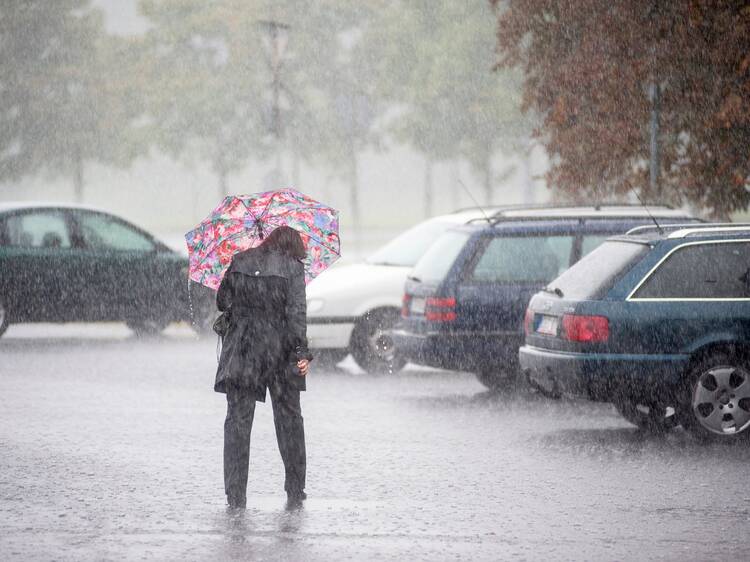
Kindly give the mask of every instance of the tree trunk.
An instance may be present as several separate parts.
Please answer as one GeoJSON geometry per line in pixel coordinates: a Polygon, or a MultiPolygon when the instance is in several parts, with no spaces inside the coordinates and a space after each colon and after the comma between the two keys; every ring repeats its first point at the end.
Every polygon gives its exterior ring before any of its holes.
{"type": "Polygon", "coordinates": [[[222,158],[220,156],[216,163],[216,171],[218,179],[218,186],[220,200],[221,199],[228,195],[228,173],[227,168],[222,158]]]}
{"type": "Polygon", "coordinates": [[[299,152],[295,148],[292,151],[292,179],[293,183],[292,187],[295,189],[299,189],[300,185],[300,168],[301,168],[299,152]]]}
{"type": "Polygon", "coordinates": [[[358,253],[362,251],[360,206],[359,199],[359,164],[356,150],[352,147],[350,151],[350,206],[355,239],[355,248],[358,253]]]}
{"type": "Polygon", "coordinates": [[[425,217],[428,218],[432,216],[433,210],[433,162],[430,157],[426,157],[425,162],[424,191],[424,207],[425,217]]]}
{"type": "Polygon", "coordinates": [[[74,185],[74,196],[77,203],[83,203],[84,197],[84,164],[80,148],[76,147],[73,158],[74,158],[74,175],[73,179],[74,185]]]}
{"type": "Polygon", "coordinates": [[[534,185],[531,160],[532,158],[531,152],[534,146],[530,145],[520,153],[524,178],[523,195],[523,204],[533,204],[535,201],[534,185]]]}
{"type": "Polygon", "coordinates": [[[451,202],[454,211],[459,209],[461,206],[461,192],[463,188],[461,185],[460,170],[460,163],[458,160],[454,160],[451,165],[451,193],[452,197],[451,202]]]}
{"type": "Polygon", "coordinates": [[[493,196],[493,178],[492,157],[492,153],[488,152],[485,158],[485,175],[484,179],[485,195],[485,202],[488,206],[492,204],[493,196]]]}

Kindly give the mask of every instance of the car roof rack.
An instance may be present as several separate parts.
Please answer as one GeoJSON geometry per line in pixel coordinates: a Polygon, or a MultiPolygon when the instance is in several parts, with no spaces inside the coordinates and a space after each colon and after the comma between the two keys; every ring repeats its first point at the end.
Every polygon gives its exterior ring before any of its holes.
{"type": "MultiPolygon", "coordinates": [[[[701,223],[697,218],[695,222],[687,223],[672,223],[656,225],[653,224],[643,225],[632,228],[625,233],[625,235],[630,235],[647,233],[651,233],[651,231],[660,231],[682,229],[690,227],[698,228],[701,223]]],[[[732,225],[736,225],[736,223],[715,223],[713,224],[732,225]]]]}
{"type": "Polygon", "coordinates": [[[709,234],[718,234],[740,232],[750,232],[750,223],[708,223],[698,226],[692,225],[688,228],[683,228],[670,233],[667,238],[671,239],[684,238],[709,234]]]}
{"type": "Polygon", "coordinates": [[[495,207],[492,214],[486,217],[477,217],[469,220],[466,224],[471,224],[479,222],[487,222],[491,225],[495,225],[501,222],[519,221],[533,221],[568,218],[573,219],[595,218],[648,219],[651,214],[656,214],[657,218],[664,220],[684,219],[690,216],[685,213],[668,205],[654,205],[644,209],[643,205],[632,203],[607,202],[593,205],[569,204],[520,204],[495,207]]]}
{"type": "Polygon", "coordinates": [[[493,225],[501,222],[516,221],[557,219],[565,218],[574,219],[609,218],[616,219],[629,219],[633,218],[646,219],[653,215],[664,220],[689,218],[687,214],[666,205],[654,205],[646,209],[639,204],[603,203],[588,206],[578,204],[560,205],[523,206],[511,209],[504,209],[496,213],[490,222],[493,225]]]}

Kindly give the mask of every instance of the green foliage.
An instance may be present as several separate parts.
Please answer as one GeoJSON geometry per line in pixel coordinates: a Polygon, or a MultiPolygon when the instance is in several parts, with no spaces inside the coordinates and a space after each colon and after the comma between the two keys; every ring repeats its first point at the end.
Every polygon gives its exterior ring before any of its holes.
{"type": "Polygon", "coordinates": [[[222,192],[226,192],[226,175],[244,167],[250,154],[263,153],[267,148],[262,130],[263,112],[263,75],[266,65],[262,48],[260,30],[253,23],[259,14],[254,3],[234,2],[209,3],[198,0],[174,0],[167,2],[143,1],[140,8],[153,25],[142,44],[141,89],[145,94],[147,106],[147,139],[171,156],[204,159],[210,162],[220,179],[222,192]]]}
{"type": "Polygon", "coordinates": [[[0,162],[0,181],[14,180],[44,170],[53,175],[73,174],[78,199],[82,197],[84,164],[93,160],[126,165],[137,153],[137,146],[127,140],[127,127],[137,109],[137,98],[127,98],[128,91],[121,73],[127,64],[118,57],[123,53],[121,41],[104,36],[101,13],[90,9],[88,0],[59,0],[52,2],[37,0],[11,0],[0,7],[0,162]]]}
{"type": "Polygon", "coordinates": [[[402,109],[389,124],[389,129],[397,139],[410,144],[422,152],[431,160],[446,160],[464,156],[479,170],[484,171],[488,160],[498,149],[509,150],[517,149],[530,134],[530,118],[521,115],[517,73],[510,71],[494,72],[494,16],[487,2],[457,2],[448,0],[389,1],[366,38],[368,45],[379,54],[375,75],[379,94],[402,109]]]}

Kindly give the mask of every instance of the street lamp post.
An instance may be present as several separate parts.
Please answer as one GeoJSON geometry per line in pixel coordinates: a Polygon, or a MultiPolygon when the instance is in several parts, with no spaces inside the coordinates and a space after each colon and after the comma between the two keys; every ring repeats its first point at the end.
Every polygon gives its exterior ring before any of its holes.
{"type": "Polygon", "coordinates": [[[650,189],[651,195],[656,202],[661,202],[661,194],[659,178],[660,159],[659,146],[660,104],[660,85],[654,81],[650,87],[651,114],[650,127],[650,164],[649,168],[650,174],[650,189]]]}
{"type": "Polygon", "coordinates": [[[287,45],[289,25],[273,20],[260,20],[256,23],[267,32],[267,47],[269,55],[269,64],[272,75],[272,105],[271,109],[272,117],[272,129],[276,147],[276,158],[274,175],[277,182],[282,180],[282,145],[283,129],[281,117],[280,102],[282,84],[281,83],[281,70],[283,62],[283,55],[287,45]]]}

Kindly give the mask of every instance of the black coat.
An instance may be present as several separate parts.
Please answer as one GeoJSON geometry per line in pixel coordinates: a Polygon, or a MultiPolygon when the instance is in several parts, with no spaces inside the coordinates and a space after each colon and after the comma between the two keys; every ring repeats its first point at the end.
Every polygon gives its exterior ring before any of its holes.
{"type": "Polygon", "coordinates": [[[214,388],[218,392],[226,392],[229,386],[245,389],[253,393],[258,401],[264,401],[267,388],[272,385],[305,391],[305,377],[300,375],[295,363],[301,359],[312,359],[307,347],[306,328],[306,304],[304,270],[302,262],[283,254],[260,247],[236,254],[220,285],[217,295],[217,306],[220,311],[230,310],[229,328],[224,338],[214,388]]]}

